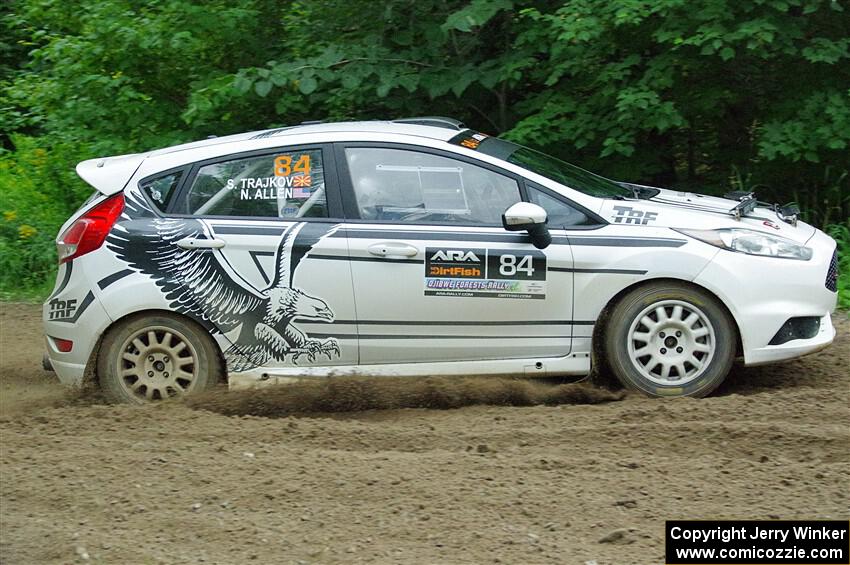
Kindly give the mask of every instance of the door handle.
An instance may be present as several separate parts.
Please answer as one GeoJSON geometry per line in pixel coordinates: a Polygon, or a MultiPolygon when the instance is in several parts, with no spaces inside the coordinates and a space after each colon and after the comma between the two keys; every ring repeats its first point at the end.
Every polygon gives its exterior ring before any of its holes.
{"type": "Polygon", "coordinates": [[[388,241],[374,244],[368,247],[368,253],[389,259],[397,259],[415,257],[419,252],[418,248],[411,245],[399,242],[388,241]]]}
{"type": "Polygon", "coordinates": [[[225,241],[218,239],[207,239],[186,237],[176,242],[176,245],[184,249],[219,249],[225,246],[225,241]]]}

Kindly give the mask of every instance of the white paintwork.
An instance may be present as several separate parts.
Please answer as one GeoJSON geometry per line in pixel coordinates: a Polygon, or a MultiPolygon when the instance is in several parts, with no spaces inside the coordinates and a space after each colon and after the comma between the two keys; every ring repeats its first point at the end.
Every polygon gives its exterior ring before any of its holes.
{"type": "MultiPolygon", "coordinates": [[[[835,335],[828,314],[835,309],[836,295],[824,287],[824,279],[836,242],[803,221],[794,226],[780,220],[773,211],[762,207],[738,221],[725,213],[736,204],[726,199],[665,190],[652,200],[595,198],[491,156],[446,142],[459,132],[451,129],[386,122],[305,125],[276,132],[255,132],[205,140],[146,153],[85,161],[78,166],[78,174],[104,195],[136,189],[139,180],[167,169],[234,153],[341,141],[410,144],[474,158],[543,186],[596,213],[610,223],[595,230],[550,230],[557,241],[543,251],[550,266],[562,269],[547,273],[545,300],[525,300],[423,296],[423,264],[397,261],[424,260],[427,247],[533,250],[530,244],[462,241],[451,238],[426,240],[393,236],[392,229],[429,234],[447,231],[445,226],[343,223],[339,229],[386,231],[376,238],[324,238],[315,248],[316,253],[339,257],[343,260],[305,259],[297,274],[297,285],[326,300],[335,313],[336,323],[299,323],[306,332],[340,335],[341,356],[299,366],[281,362],[230,376],[233,386],[302,376],[323,377],[339,375],[586,374],[589,370],[594,324],[604,307],[623,289],[649,280],[672,279],[691,282],[715,294],[727,306],[739,329],[746,364],[761,364],[797,357],[826,347],[835,335]],[[714,229],[746,228],[786,237],[813,249],[811,261],[759,257],[723,250],[685,236],[670,228],[714,229]],[[821,329],[816,337],[771,347],[768,343],[786,319],[795,316],[821,317],[821,329]],[[621,242],[649,238],[679,246],[588,245],[611,238],[621,242]],[[374,335],[431,335],[426,339],[375,339],[374,335]],[[627,220],[622,208],[638,210],[647,223],[627,220]],[[573,325],[518,325],[530,321],[571,321],[573,325]],[[472,327],[454,323],[465,319],[491,323],[472,327]],[[355,323],[359,321],[398,321],[380,326],[355,323]],[[461,338],[474,332],[478,339],[461,338]]],[[[128,266],[105,247],[75,260],[66,286],[49,298],[44,308],[45,330],[48,336],[74,340],[73,351],[60,354],[47,339],[48,354],[62,383],[79,384],[99,338],[113,322],[136,312],[169,309],[169,301],[147,275],[135,272],[101,289],[98,282],[128,266]],[[94,300],[74,323],[50,320],[51,301],[83,300],[90,291],[94,300]]],[[[242,283],[261,289],[272,270],[278,237],[219,233],[215,229],[228,226],[282,226],[286,221],[207,219],[208,224],[224,246],[209,252],[222,254],[242,283]],[[255,261],[248,251],[266,251],[255,261]]],[[[453,232],[497,236],[510,233],[500,228],[457,228],[453,232]]],[[[214,335],[223,351],[236,337],[236,333],[214,335]]],[[[68,266],[61,266],[57,281],[58,289],[68,266]]],[[[83,209],[66,221],[65,230],[83,209]]]]}
{"type": "Polygon", "coordinates": [[[344,367],[292,367],[284,369],[257,370],[230,375],[229,387],[242,388],[258,385],[285,383],[298,379],[327,378],[347,376],[394,377],[436,376],[491,376],[508,375],[534,377],[543,377],[549,375],[587,375],[591,367],[589,354],[573,354],[567,356],[537,361],[524,359],[456,362],[406,363],[390,363],[367,365],[355,365],[344,367]]]}
{"type": "MultiPolygon", "coordinates": [[[[522,358],[540,359],[564,356],[571,351],[570,342],[572,326],[555,324],[528,326],[518,325],[528,321],[568,321],[572,319],[572,272],[548,272],[546,299],[532,300],[424,296],[424,269],[422,264],[399,263],[388,257],[383,261],[374,262],[352,261],[351,266],[359,320],[398,320],[400,324],[383,326],[361,325],[360,334],[444,335],[445,339],[424,338],[419,340],[381,339],[360,339],[360,363],[365,364],[388,362],[424,363],[447,360],[470,361],[522,358]],[[408,320],[422,321],[422,325],[413,327],[403,324],[408,320]],[[482,338],[455,337],[475,334],[482,338]],[[529,338],[518,339],[513,336],[526,334],[529,338]],[[479,325],[468,325],[471,321],[481,321],[479,325]],[[509,332],[511,339],[503,338],[509,332]]],[[[423,240],[400,238],[392,243],[417,248],[419,260],[426,260],[426,249],[445,247],[477,250],[489,245],[475,241],[457,241],[447,234],[444,239],[423,240]]],[[[353,232],[380,229],[428,234],[445,233],[445,228],[391,224],[357,224],[350,227],[353,232]]],[[[554,244],[545,251],[550,267],[570,268],[572,264],[570,246],[554,244]]],[[[351,258],[364,257],[375,240],[353,237],[348,240],[351,258]]],[[[491,234],[495,237],[509,233],[501,228],[455,227],[455,234],[491,234]]],[[[519,253],[536,252],[530,243],[489,243],[490,249],[513,250],[519,253]]]]}
{"type": "Polygon", "coordinates": [[[76,173],[89,184],[105,195],[115,194],[126,186],[130,178],[147,156],[146,154],[131,154],[125,155],[87,160],[77,164],[76,173]]]}

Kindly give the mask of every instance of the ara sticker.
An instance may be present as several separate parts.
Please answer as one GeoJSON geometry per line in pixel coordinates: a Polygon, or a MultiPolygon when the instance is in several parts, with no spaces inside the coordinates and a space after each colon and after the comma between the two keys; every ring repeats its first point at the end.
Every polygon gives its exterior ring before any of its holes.
{"type": "Polygon", "coordinates": [[[546,257],[541,251],[533,250],[529,251],[509,249],[457,248],[437,248],[427,247],[426,251],[425,272],[425,296],[448,296],[522,299],[545,299],[546,257]]]}

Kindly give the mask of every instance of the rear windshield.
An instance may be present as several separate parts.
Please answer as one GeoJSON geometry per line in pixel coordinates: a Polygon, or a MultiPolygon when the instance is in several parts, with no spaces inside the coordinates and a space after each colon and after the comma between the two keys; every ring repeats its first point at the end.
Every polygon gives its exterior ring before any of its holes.
{"type": "Polygon", "coordinates": [[[631,191],[615,182],[546,154],[512,142],[467,130],[449,141],[451,143],[463,146],[506,161],[571,188],[592,196],[606,198],[632,196],[631,191]]]}

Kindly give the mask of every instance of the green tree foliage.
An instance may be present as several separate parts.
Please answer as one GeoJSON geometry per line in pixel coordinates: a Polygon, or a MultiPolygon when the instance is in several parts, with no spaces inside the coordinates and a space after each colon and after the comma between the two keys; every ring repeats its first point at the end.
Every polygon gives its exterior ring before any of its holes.
{"type": "MultiPolygon", "coordinates": [[[[25,159],[31,143],[61,160],[72,155],[54,148],[74,147],[74,158],[140,151],[198,138],[315,119],[389,118],[430,113],[455,116],[481,131],[503,135],[619,179],[719,193],[730,188],[756,190],[763,200],[801,202],[808,220],[819,225],[843,222],[850,214],[850,6],[841,0],[392,0],[377,2],[330,0],[202,0],[11,0],[0,14],[0,116],[4,146],[13,151],[10,160],[25,159]]],[[[3,211],[16,204],[4,198],[3,211]]]]}
{"type": "Polygon", "coordinates": [[[92,191],[75,173],[72,164],[81,159],[77,146],[67,143],[53,143],[50,152],[39,146],[38,140],[17,135],[13,138],[15,153],[0,153],[0,242],[0,290],[43,288],[51,283],[51,277],[56,267],[55,247],[53,240],[59,227],[92,191]]]}
{"type": "Polygon", "coordinates": [[[827,227],[827,232],[837,241],[839,258],[839,278],[838,283],[839,303],[839,307],[850,310],[850,218],[842,224],[832,224],[827,227]]]}

